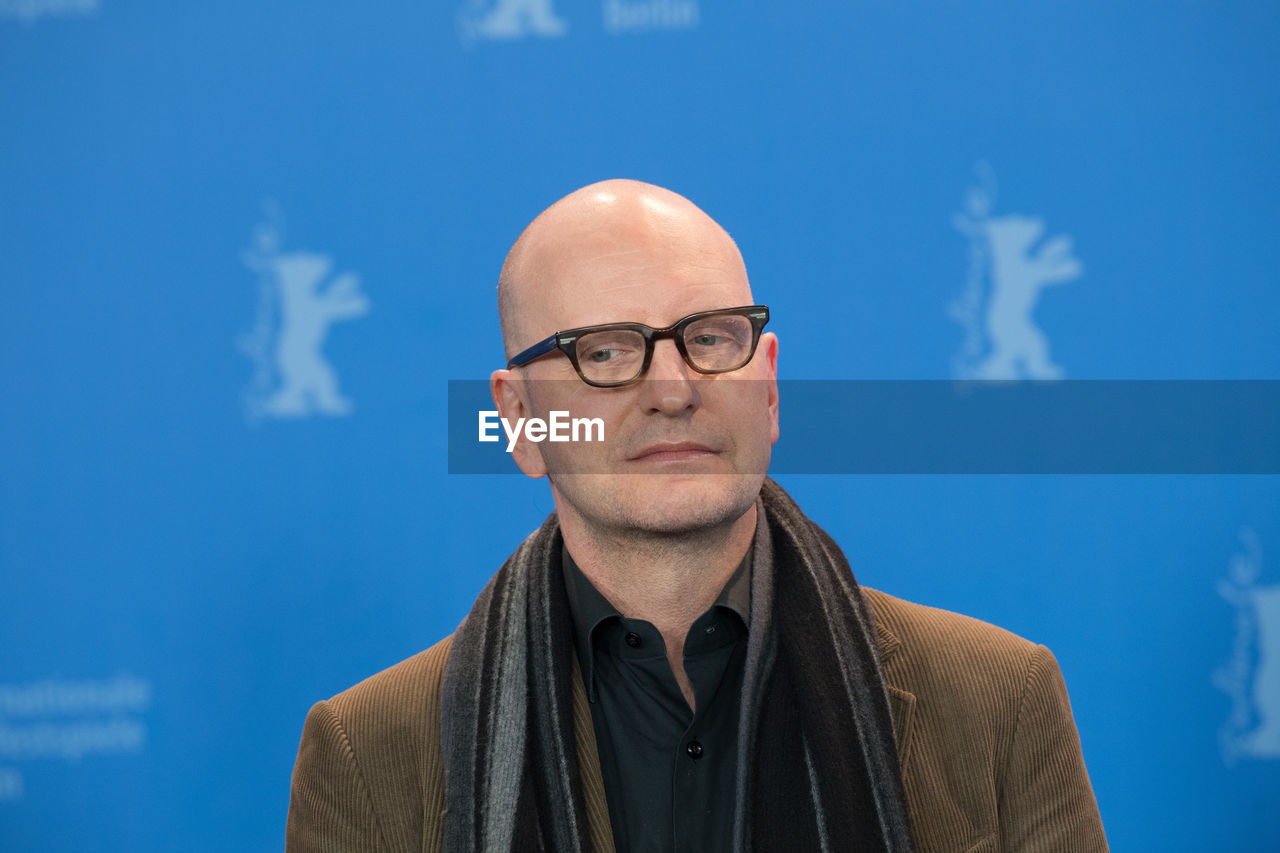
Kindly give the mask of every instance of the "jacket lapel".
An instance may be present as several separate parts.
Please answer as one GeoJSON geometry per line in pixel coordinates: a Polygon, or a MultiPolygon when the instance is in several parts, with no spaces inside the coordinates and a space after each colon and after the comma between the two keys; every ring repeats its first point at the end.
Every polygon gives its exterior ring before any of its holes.
{"type": "Polygon", "coordinates": [[[877,619],[876,624],[877,643],[882,671],[884,674],[899,762],[905,785],[912,742],[911,737],[916,698],[914,694],[895,684],[891,672],[890,661],[897,653],[900,643],[896,636],[877,619]]]}
{"type": "Polygon", "coordinates": [[[600,853],[615,853],[612,832],[594,728],[590,707],[586,694],[576,649],[573,656],[572,699],[575,739],[590,836],[593,848],[600,853]]]}

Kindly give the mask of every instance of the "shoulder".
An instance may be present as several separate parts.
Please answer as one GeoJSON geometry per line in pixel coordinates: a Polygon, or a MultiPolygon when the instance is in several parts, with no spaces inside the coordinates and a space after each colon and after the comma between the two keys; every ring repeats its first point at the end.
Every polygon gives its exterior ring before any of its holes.
{"type": "Polygon", "coordinates": [[[438,725],[427,729],[423,725],[438,719],[441,683],[452,640],[452,634],[429,648],[376,674],[333,696],[325,704],[342,723],[354,746],[373,748],[385,745],[401,750],[417,746],[423,735],[438,732],[438,725]]]}
{"type": "Polygon", "coordinates": [[[442,842],[444,803],[439,741],[439,706],[440,686],[451,643],[449,636],[437,644],[312,707],[306,720],[293,775],[285,844],[288,850],[389,849],[439,849],[442,842]]]}
{"type": "Polygon", "coordinates": [[[380,817],[387,835],[411,839],[434,838],[441,830],[443,809],[443,766],[440,750],[440,699],[443,676],[452,642],[451,635],[421,652],[364,680],[318,705],[329,714],[329,725],[340,731],[357,771],[367,786],[369,798],[380,817]]]}
{"type": "Polygon", "coordinates": [[[911,602],[868,587],[861,588],[872,609],[882,653],[913,655],[925,655],[941,663],[988,662],[1009,658],[1022,659],[1034,653],[1036,644],[996,625],[954,612],[911,602]]]}
{"type": "Polygon", "coordinates": [[[1107,851],[1107,842],[1092,791],[1061,670],[1049,649],[989,623],[948,611],[908,602],[872,589],[863,589],[874,616],[905,780],[920,849],[960,849],[984,838],[990,849],[1107,851]]]}
{"type": "Polygon", "coordinates": [[[964,752],[977,762],[1003,768],[1016,734],[1021,731],[1023,739],[1071,730],[1069,740],[1075,738],[1070,705],[1060,667],[1051,650],[999,627],[961,614],[909,602],[870,588],[862,589],[873,612],[882,667],[889,692],[905,703],[918,745],[924,749],[917,758],[964,752]]]}
{"type": "Polygon", "coordinates": [[[1005,849],[1021,849],[1037,838],[1036,849],[1106,850],[1060,670],[1050,650],[991,624],[952,612],[909,602],[872,589],[862,589],[874,615],[883,671],[890,698],[907,792],[922,849],[956,849],[997,833],[1005,849]]]}
{"type": "Polygon", "coordinates": [[[1000,627],[950,611],[909,602],[873,589],[864,588],[864,593],[873,611],[882,666],[889,687],[912,695],[917,722],[938,724],[940,731],[966,732],[992,748],[1013,734],[1021,702],[1037,672],[1058,667],[1049,650],[1000,627]]]}

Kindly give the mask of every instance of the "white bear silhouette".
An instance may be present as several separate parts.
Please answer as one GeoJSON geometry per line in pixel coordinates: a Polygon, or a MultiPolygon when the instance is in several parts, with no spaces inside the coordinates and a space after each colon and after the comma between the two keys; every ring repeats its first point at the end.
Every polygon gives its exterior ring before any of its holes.
{"type": "Polygon", "coordinates": [[[1064,374],[1062,368],[1052,362],[1046,337],[1031,316],[1043,288],[1077,278],[1082,273],[1082,264],[1073,256],[1071,239],[1065,235],[1052,238],[1032,252],[1045,227],[1042,218],[1017,215],[987,218],[978,224],[989,247],[991,288],[984,317],[984,325],[990,348],[990,354],[974,368],[974,379],[1058,379],[1064,374]]]}
{"type": "Polygon", "coordinates": [[[498,0],[497,4],[483,16],[469,20],[464,19],[464,25],[470,36],[499,40],[510,40],[532,35],[546,37],[556,37],[564,35],[567,30],[567,23],[555,14],[550,0],[498,0]]]}
{"type": "Polygon", "coordinates": [[[1256,757],[1280,758],[1280,586],[1254,587],[1250,594],[1257,621],[1257,667],[1255,671],[1252,698],[1259,725],[1241,742],[1242,750],[1256,757]]]}
{"type": "Polygon", "coordinates": [[[369,302],[361,292],[358,276],[350,273],[339,275],[324,289],[319,288],[328,276],[332,265],[329,257],[303,252],[269,256],[265,261],[278,289],[281,325],[274,347],[275,366],[282,385],[264,402],[263,411],[279,417],[301,417],[309,414],[346,415],[353,406],[339,391],[336,373],[320,351],[331,323],[357,318],[369,312],[369,302]]]}

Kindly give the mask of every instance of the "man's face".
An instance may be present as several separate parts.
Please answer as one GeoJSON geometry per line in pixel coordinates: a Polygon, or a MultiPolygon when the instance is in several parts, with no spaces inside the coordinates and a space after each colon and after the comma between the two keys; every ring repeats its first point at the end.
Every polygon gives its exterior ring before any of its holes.
{"type": "MultiPolygon", "coordinates": [[[[637,383],[617,388],[595,388],[584,383],[561,352],[504,374],[517,379],[498,397],[518,393],[529,416],[547,418],[552,410],[604,419],[606,442],[520,443],[515,455],[523,470],[534,477],[547,473],[562,518],[572,512],[598,533],[622,537],[630,533],[679,534],[735,521],[753,505],[767,470],[771,446],[778,436],[775,336],[764,334],[750,363],[731,373],[704,376],[689,368],[670,339],[656,342],[649,370],[637,383]]],[[[615,322],[640,322],[656,328],[668,326],[689,314],[752,304],[745,268],[731,240],[703,215],[650,199],[629,215],[594,217],[566,224],[557,238],[539,246],[527,261],[536,280],[521,305],[522,348],[557,330],[615,322]]]]}

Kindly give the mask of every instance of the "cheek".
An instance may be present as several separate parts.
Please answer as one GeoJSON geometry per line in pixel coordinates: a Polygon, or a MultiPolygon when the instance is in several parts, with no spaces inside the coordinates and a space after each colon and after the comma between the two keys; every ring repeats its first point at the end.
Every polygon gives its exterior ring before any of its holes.
{"type": "Polygon", "coordinates": [[[735,411],[743,414],[735,418],[733,428],[738,435],[738,440],[745,448],[766,449],[774,444],[778,437],[778,427],[769,405],[768,392],[762,382],[758,387],[734,400],[735,411]]]}
{"type": "Polygon", "coordinates": [[[723,411],[737,413],[739,421],[754,423],[770,419],[770,389],[767,382],[751,380],[735,383],[722,398],[723,411]]]}
{"type": "Polygon", "coordinates": [[[530,394],[533,416],[550,421],[553,412],[560,413],[561,423],[568,423],[562,434],[567,434],[567,440],[556,441],[544,440],[534,446],[551,473],[606,473],[612,469],[612,461],[625,445],[624,437],[635,409],[634,402],[628,395],[590,387],[576,378],[570,382],[544,382],[530,394]],[[602,422],[602,429],[595,422],[602,422]]]}
{"type": "Polygon", "coordinates": [[[629,423],[636,413],[634,394],[621,390],[593,389],[578,382],[583,389],[572,395],[570,399],[565,399],[565,406],[575,418],[598,419],[604,423],[604,443],[593,442],[594,452],[598,452],[615,444],[616,440],[627,434],[629,423]]]}

